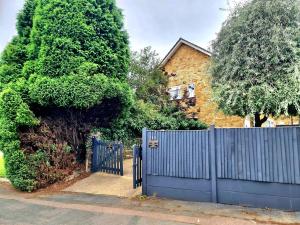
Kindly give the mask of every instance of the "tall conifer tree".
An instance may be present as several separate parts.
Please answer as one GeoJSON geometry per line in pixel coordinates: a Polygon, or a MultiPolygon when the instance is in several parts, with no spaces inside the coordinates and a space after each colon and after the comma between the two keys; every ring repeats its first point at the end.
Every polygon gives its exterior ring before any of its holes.
{"type": "Polygon", "coordinates": [[[123,17],[114,0],[27,0],[23,9],[19,14],[17,26],[18,34],[3,52],[0,65],[0,149],[4,151],[8,177],[16,188],[29,191],[45,186],[62,179],[70,173],[84,157],[87,136],[93,127],[109,127],[115,118],[126,117],[129,107],[132,103],[132,93],[126,82],[129,60],[128,36],[123,26],[123,17]]]}

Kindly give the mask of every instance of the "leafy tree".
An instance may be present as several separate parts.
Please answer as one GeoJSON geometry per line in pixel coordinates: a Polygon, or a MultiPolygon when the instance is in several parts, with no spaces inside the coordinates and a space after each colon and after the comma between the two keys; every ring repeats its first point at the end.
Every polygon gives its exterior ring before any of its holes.
{"type": "Polygon", "coordinates": [[[19,14],[17,26],[18,34],[3,52],[0,64],[0,149],[4,151],[8,178],[16,188],[23,190],[30,191],[43,187],[62,179],[80,166],[77,162],[85,158],[85,143],[89,133],[94,127],[110,128],[115,119],[127,118],[133,99],[131,90],[126,80],[129,64],[128,34],[124,31],[121,11],[117,8],[114,0],[103,0],[99,1],[89,0],[27,0],[23,9],[19,14]]]}
{"type": "Polygon", "coordinates": [[[162,107],[165,105],[168,100],[168,98],[166,94],[167,90],[167,86],[168,80],[160,68],[160,60],[155,50],[152,50],[150,46],[148,46],[138,52],[132,52],[131,57],[131,64],[130,62],[128,81],[130,85],[135,91],[137,98],[145,101],[146,102],[152,103],[162,107]]]}
{"type": "Polygon", "coordinates": [[[146,127],[149,129],[158,129],[187,130],[194,129],[192,130],[206,129],[207,125],[199,121],[188,119],[179,104],[169,101],[169,95],[167,94],[168,84],[168,78],[165,76],[160,68],[160,60],[156,52],[149,47],[146,47],[138,52],[133,52],[131,58],[131,63],[129,69],[128,82],[135,91],[135,104],[130,110],[127,119],[117,120],[111,129],[102,130],[107,137],[115,139],[121,139],[125,142],[132,144],[136,138],[141,136],[142,128],[146,127]]]}
{"type": "Polygon", "coordinates": [[[217,38],[213,43],[213,66],[212,70],[213,78],[213,86],[219,106],[224,112],[233,115],[245,116],[250,114],[255,116],[255,124],[258,128],[267,120],[268,116],[272,115],[276,116],[282,114],[300,114],[300,77],[299,73],[300,53],[299,13],[298,2],[295,0],[252,0],[236,8],[224,24],[217,38]]]}

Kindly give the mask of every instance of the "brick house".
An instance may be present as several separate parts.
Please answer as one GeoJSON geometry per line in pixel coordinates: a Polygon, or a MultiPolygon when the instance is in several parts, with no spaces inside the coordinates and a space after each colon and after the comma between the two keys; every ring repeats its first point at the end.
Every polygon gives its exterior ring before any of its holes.
{"type": "MultiPolygon", "coordinates": [[[[168,78],[169,82],[168,86],[169,88],[170,99],[179,103],[186,112],[188,118],[199,119],[209,125],[214,124],[218,127],[250,127],[251,125],[249,117],[244,118],[236,116],[228,116],[218,109],[217,103],[213,101],[211,82],[211,76],[209,71],[211,60],[211,53],[208,51],[184,39],[180,38],[162,61],[161,67],[165,74],[168,78]]],[[[281,117],[276,120],[270,118],[263,126],[274,126],[277,124],[291,124],[291,118],[281,117]]],[[[294,118],[294,123],[298,121],[298,118],[294,118]]]]}

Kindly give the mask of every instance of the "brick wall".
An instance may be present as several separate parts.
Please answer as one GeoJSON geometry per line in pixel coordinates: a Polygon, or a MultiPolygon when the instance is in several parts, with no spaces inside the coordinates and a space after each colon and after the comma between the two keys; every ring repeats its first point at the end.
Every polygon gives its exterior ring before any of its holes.
{"type": "Polygon", "coordinates": [[[176,52],[167,63],[164,68],[168,74],[173,74],[173,76],[169,76],[169,87],[172,87],[180,85],[181,87],[181,91],[185,90],[189,84],[194,83],[195,85],[195,90],[196,102],[195,106],[191,106],[187,111],[187,115],[191,117],[194,115],[200,120],[208,124],[214,124],[218,127],[242,127],[244,123],[244,118],[239,117],[235,116],[225,116],[222,112],[217,109],[217,104],[212,100],[211,79],[209,73],[210,57],[184,44],[176,51],[176,52]]]}

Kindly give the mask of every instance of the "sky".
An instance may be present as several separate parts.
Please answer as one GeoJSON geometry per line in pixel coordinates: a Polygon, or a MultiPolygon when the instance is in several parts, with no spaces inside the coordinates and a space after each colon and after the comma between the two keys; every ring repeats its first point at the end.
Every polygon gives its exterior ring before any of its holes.
{"type": "MultiPolygon", "coordinates": [[[[160,57],[164,57],[174,44],[181,37],[204,48],[209,48],[211,41],[215,38],[217,33],[220,29],[222,24],[226,19],[228,15],[228,11],[221,9],[228,9],[228,1],[231,7],[235,4],[245,0],[116,0],[119,7],[123,10],[125,26],[129,34],[130,40],[130,45],[131,49],[136,51],[146,46],[150,46],[158,52],[160,57]]],[[[0,0],[0,53],[16,33],[15,25],[17,14],[24,4],[24,0],[0,0]]]]}

